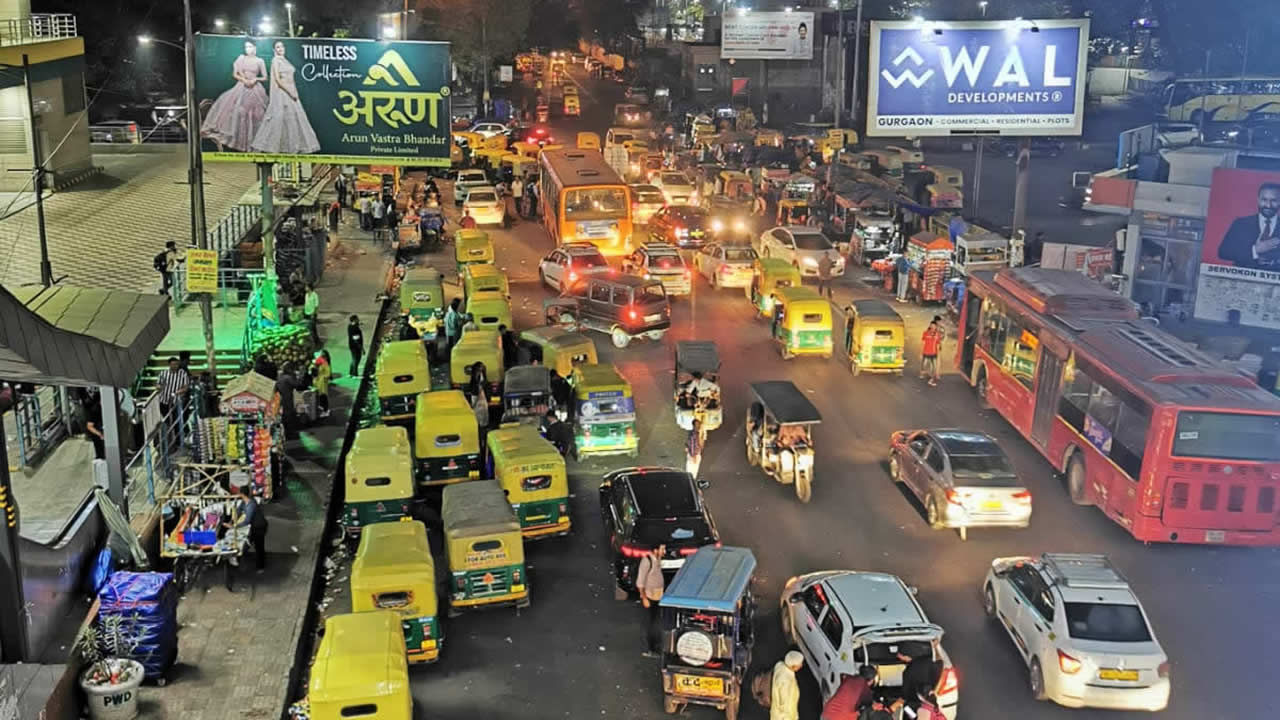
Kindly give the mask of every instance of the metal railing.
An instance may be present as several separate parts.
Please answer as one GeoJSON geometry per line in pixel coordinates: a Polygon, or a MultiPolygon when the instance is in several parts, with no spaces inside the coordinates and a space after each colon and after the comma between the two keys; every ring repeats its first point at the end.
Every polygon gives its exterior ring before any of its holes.
{"type": "Polygon", "coordinates": [[[135,515],[156,504],[155,498],[165,494],[176,475],[176,465],[191,455],[190,450],[197,441],[198,415],[196,403],[188,399],[178,398],[169,412],[151,434],[144,439],[143,445],[125,465],[124,472],[126,494],[131,515],[135,515]]]}
{"type": "Polygon", "coordinates": [[[65,13],[54,13],[52,14],[35,14],[22,18],[11,18],[0,21],[0,46],[11,46],[39,42],[58,40],[77,36],[77,20],[75,14],[65,13]]]}
{"type": "Polygon", "coordinates": [[[166,123],[151,125],[123,121],[105,124],[89,125],[90,143],[105,144],[134,144],[147,143],[180,144],[187,142],[187,133],[185,127],[175,123],[166,123]]]}
{"type": "Polygon", "coordinates": [[[260,210],[257,206],[236,205],[227,213],[209,233],[210,248],[224,254],[230,251],[244,239],[254,227],[260,225],[260,210]]]}
{"type": "MultiPolygon", "coordinates": [[[[214,297],[214,302],[221,307],[240,306],[247,304],[253,285],[251,277],[264,275],[263,269],[245,268],[226,268],[220,267],[218,271],[218,292],[214,297]]],[[[173,289],[171,293],[172,302],[175,310],[179,310],[185,305],[192,302],[196,299],[187,287],[187,272],[184,264],[173,275],[173,289]]]]}

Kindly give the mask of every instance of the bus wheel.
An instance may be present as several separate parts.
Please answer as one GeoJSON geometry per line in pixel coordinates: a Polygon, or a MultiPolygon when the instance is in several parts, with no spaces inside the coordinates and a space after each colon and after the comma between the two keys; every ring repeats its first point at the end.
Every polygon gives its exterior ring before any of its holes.
{"type": "Polygon", "coordinates": [[[1073,503],[1077,505],[1090,505],[1086,495],[1086,471],[1084,462],[1077,453],[1073,453],[1068,461],[1064,479],[1068,492],[1073,503]]]}

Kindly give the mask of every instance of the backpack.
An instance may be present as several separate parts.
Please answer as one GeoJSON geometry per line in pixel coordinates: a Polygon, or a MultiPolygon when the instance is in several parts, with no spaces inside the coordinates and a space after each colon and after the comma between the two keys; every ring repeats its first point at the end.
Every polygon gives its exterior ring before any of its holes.
{"type": "Polygon", "coordinates": [[[771,706],[772,668],[769,668],[758,673],[754,676],[751,682],[751,692],[756,702],[763,708],[768,710],[771,706]]]}
{"type": "Polygon", "coordinates": [[[167,251],[157,254],[153,259],[153,266],[156,271],[161,272],[166,272],[168,263],[167,260],[167,251]]]}
{"type": "Polygon", "coordinates": [[[893,720],[893,714],[882,707],[877,708],[869,706],[860,711],[858,716],[858,720],[893,720]]]}

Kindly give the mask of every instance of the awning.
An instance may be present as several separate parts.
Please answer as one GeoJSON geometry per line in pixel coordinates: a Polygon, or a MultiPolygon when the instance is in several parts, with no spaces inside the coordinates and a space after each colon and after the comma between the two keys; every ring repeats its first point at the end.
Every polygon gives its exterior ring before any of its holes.
{"type": "Polygon", "coordinates": [[[0,378],[42,384],[130,386],[169,330],[168,298],[162,295],[62,286],[47,288],[37,287],[0,288],[0,378]]]}

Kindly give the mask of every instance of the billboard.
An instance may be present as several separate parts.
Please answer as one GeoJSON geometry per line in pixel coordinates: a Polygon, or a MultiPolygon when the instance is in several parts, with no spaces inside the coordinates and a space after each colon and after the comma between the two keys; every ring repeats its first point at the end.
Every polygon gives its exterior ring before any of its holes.
{"type": "Polygon", "coordinates": [[[196,94],[201,110],[201,148],[205,160],[252,162],[299,161],[354,164],[370,163],[448,166],[451,142],[449,85],[450,51],[448,43],[315,38],[289,38],[200,35],[196,38],[196,94]]]}
{"type": "Polygon", "coordinates": [[[879,21],[871,22],[867,136],[936,136],[978,132],[1008,135],[1078,135],[1082,133],[1089,21],[1081,20],[1027,20],[968,22],[879,21]]]}
{"type": "Polygon", "coordinates": [[[1239,311],[1241,324],[1280,329],[1280,184],[1280,173],[1254,170],[1219,168],[1213,172],[1196,295],[1195,318],[1223,322],[1228,321],[1230,311],[1239,311]]]}
{"type": "Polygon", "coordinates": [[[731,14],[724,17],[722,26],[721,59],[749,59],[810,60],[814,58],[813,39],[818,30],[815,26],[813,12],[752,12],[741,14],[731,14]]]}

